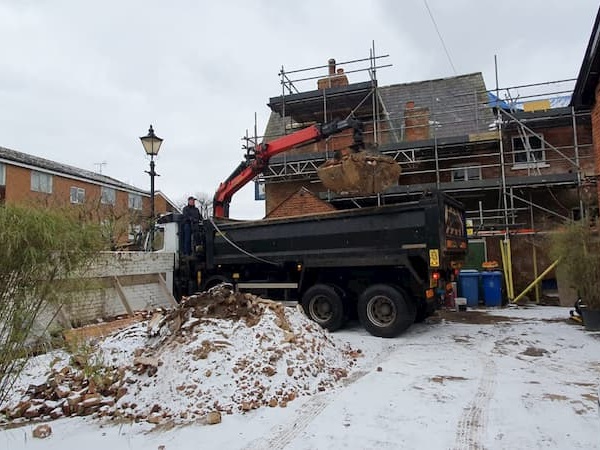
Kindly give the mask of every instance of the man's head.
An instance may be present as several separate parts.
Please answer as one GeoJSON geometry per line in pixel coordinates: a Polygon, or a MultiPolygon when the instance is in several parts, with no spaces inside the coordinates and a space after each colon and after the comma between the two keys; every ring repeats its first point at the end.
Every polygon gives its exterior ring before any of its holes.
{"type": "Polygon", "coordinates": [[[195,204],[196,198],[192,196],[188,197],[188,205],[191,206],[195,206],[195,204]]]}

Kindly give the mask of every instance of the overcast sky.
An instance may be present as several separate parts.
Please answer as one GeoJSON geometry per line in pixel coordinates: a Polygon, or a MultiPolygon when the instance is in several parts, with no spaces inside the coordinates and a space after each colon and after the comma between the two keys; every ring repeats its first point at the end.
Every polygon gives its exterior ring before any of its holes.
{"type": "MultiPolygon", "coordinates": [[[[73,0],[0,0],[0,146],[98,172],[103,161],[102,173],[149,190],[148,162],[138,137],[146,134],[150,122],[164,142],[156,163],[156,187],[176,201],[199,191],[210,195],[242,160],[241,138],[248,130],[252,133],[256,112],[259,134],[263,132],[269,114],[268,99],[281,93],[278,72],[282,66],[289,70],[325,64],[331,56],[341,61],[368,57],[373,40],[377,54],[390,54],[385,62],[394,66],[377,72],[380,86],[445,77],[454,74],[423,0],[376,0],[369,2],[349,0],[256,1],[130,0],[77,1],[73,0]]],[[[501,87],[577,77],[599,3],[592,0],[451,0],[427,0],[457,73],[482,72],[488,89],[495,88],[494,58],[497,54],[501,87]]],[[[254,201],[254,187],[250,185],[232,199],[231,216],[238,218],[262,218],[265,203],[254,201]]],[[[349,77],[351,82],[367,81],[366,73],[349,77]]]]}

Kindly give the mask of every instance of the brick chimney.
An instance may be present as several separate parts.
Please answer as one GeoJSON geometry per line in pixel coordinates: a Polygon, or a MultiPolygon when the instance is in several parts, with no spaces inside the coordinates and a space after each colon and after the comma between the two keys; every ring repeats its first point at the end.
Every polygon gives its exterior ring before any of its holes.
{"type": "Polygon", "coordinates": [[[429,139],[430,135],[429,116],[429,109],[425,107],[415,107],[414,101],[409,101],[406,103],[404,115],[405,126],[404,141],[416,141],[429,139]]]}
{"type": "Polygon", "coordinates": [[[318,90],[335,87],[346,86],[349,84],[347,76],[344,73],[344,69],[340,68],[336,68],[336,62],[334,58],[330,58],[328,61],[328,77],[317,80],[317,86],[318,90]]]}

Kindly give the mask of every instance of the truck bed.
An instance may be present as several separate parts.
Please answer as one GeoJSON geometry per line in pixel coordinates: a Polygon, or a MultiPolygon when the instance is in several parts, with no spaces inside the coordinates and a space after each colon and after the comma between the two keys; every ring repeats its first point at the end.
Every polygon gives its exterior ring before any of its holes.
{"type": "Polygon", "coordinates": [[[466,236],[461,209],[455,201],[440,193],[424,198],[420,201],[386,206],[339,211],[315,215],[251,221],[223,221],[207,223],[206,241],[214,240],[214,245],[207,241],[206,261],[209,268],[221,264],[249,264],[263,260],[277,264],[295,262],[301,263],[308,267],[349,266],[390,266],[402,264],[408,252],[437,248],[444,254],[466,252],[466,236]]]}

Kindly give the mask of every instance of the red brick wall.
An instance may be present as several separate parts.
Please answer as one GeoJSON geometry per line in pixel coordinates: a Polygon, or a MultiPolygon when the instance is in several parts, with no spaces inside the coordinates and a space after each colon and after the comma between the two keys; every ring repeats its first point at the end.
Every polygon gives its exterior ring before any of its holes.
{"type": "Polygon", "coordinates": [[[305,181],[290,181],[292,182],[267,184],[265,187],[265,196],[266,200],[265,202],[266,216],[269,216],[272,211],[292,195],[297,192],[303,187],[315,193],[326,190],[321,183],[312,184],[305,181]]]}
{"type": "MultiPolygon", "coordinates": [[[[596,176],[600,176],[600,100],[600,84],[596,87],[595,94],[595,102],[591,113],[592,125],[593,146],[594,150],[595,161],[595,165],[594,167],[596,176]]],[[[597,191],[598,201],[600,205],[600,182],[597,182],[597,191]]]]}
{"type": "MultiPolygon", "coordinates": [[[[52,194],[31,191],[31,169],[5,163],[6,171],[5,202],[14,204],[21,203],[28,203],[33,205],[67,207],[72,208],[84,217],[101,219],[105,217],[123,217],[128,216],[134,223],[140,221],[140,214],[146,217],[150,216],[150,197],[142,196],[142,211],[130,211],[128,207],[129,193],[116,189],[116,202],[114,206],[100,204],[101,187],[96,184],[64,177],[57,175],[52,175],[52,194]],[[76,187],[85,189],[85,201],[83,205],[70,203],[70,187],[76,187]]],[[[167,201],[160,202],[158,196],[155,208],[157,213],[167,212],[167,201]]]]}
{"type": "Polygon", "coordinates": [[[328,212],[337,210],[333,206],[319,198],[307,189],[303,187],[290,196],[272,210],[267,216],[267,218],[287,217],[311,214],[328,212]]]}

